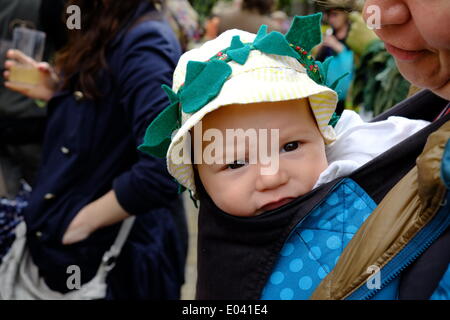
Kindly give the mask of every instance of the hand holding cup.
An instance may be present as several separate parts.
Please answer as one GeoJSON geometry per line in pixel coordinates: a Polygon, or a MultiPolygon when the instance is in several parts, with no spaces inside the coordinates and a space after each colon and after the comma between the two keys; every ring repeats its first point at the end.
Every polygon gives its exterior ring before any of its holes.
{"type": "Polygon", "coordinates": [[[38,62],[22,53],[20,50],[9,50],[6,55],[5,70],[3,75],[6,81],[4,85],[9,89],[20,93],[29,97],[29,98],[47,101],[52,97],[58,86],[59,80],[53,68],[47,62],[38,62]]]}

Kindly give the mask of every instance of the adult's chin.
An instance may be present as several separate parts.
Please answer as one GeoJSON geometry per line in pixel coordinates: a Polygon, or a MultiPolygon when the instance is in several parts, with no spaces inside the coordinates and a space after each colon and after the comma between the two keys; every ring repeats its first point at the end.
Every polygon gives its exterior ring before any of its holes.
{"type": "Polygon", "coordinates": [[[411,62],[395,59],[398,68],[403,77],[416,87],[430,90],[445,99],[450,100],[450,81],[449,72],[440,68],[439,64],[428,61],[411,62]]]}

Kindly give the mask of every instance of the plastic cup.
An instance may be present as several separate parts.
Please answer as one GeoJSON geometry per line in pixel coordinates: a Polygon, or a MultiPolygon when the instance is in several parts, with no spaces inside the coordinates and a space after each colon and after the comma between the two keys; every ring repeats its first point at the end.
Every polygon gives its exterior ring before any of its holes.
{"type": "MultiPolygon", "coordinates": [[[[23,27],[18,27],[13,30],[13,48],[20,51],[34,60],[41,63],[44,54],[46,34],[43,32],[25,28],[23,27]]],[[[38,85],[40,78],[39,70],[34,65],[27,63],[18,61],[10,71],[10,82],[31,85],[38,85]]]]}

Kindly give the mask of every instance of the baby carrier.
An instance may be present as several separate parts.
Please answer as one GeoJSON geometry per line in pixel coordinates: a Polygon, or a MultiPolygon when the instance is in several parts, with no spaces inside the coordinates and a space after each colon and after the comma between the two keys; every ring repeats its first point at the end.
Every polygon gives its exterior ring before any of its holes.
{"type": "MultiPolygon", "coordinates": [[[[205,191],[197,177],[196,183],[201,205],[199,215],[197,299],[204,299],[372,299],[428,299],[438,286],[449,264],[449,245],[448,226],[450,222],[450,206],[448,191],[445,187],[436,188],[429,197],[433,201],[422,210],[430,213],[422,227],[406,232],[406,228],[414,229],[404,221],[402,225],[383,226],[388,230],[402,230],[402,239],[393,239],[382,254],[376,255],[376,251],[390,235],[368,238],[370,234],[368,227],[376,222],[372,214],[379,206],[391,190],[414,173],[417,158],[421,155],[430,135],[449,124],[450,114],[435,120],[449,102],[425,90],[404,101],[373,120],[380,121],[394,115],[408,118],[430,120],[431,124],[374,159],[347,177],[337,179],[319,187],[278,209],[250,218],[231,216],[217,208],[205,191]],[[372,266],[380,273],[379,283],[368,284],[374,278],[363,261],[374,261],[372,266]],[[358,248],[365,242],[372,243],[373,248],[358,248]],[[359,268],[349,269],[353,260],[359,268]],[[354,278],[344,279],[351,273],[355,274],[354,278]],[[433,272],[428,271],[431,262],[433,272]]],[[[397,216],[396,224],[403,220],[399,210],[391,214],[397,216]]],[[[445,143],[450,136],[448,128],[441,137],[445,143]]],[[[437,170],[438,177],[449,175],[437,170]]],[[[397,191],[397,196],[403,197],[402,191],[397,191]]],[[[407,205],[410,200],[402,199],[407,205]]],[[[450,161],[445,155],[443,161],[450,161]]]]}

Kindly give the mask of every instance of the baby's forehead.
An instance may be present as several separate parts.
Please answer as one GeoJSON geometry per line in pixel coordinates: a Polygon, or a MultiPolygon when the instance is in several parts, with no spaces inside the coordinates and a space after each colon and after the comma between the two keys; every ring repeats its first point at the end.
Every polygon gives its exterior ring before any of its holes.
{"type": "Polygon", "coordinates": [[[236,126],[247,123],[256,123],[269,126],[276,124],[281,120],[293,121],[298,119],[306,121],[310,120],[314,121],[313,115],[307,98],[302,99],[298,99],[269,102],[246,103],[240,104],[238,103],[222,106],[210,112],[204,116],[203,121],[213,124],[226,124],[236,126]],[[260,122],[264,120],[268,122],[262,123],[260,122]]]}
{"type": "Polygon", "coordinates": [[[293,135],[305,134],[311,131],[318,133],[317,124],[306,98],[301,100],[294,100],[265,103],[245,104],[237,104],[224,106],[207,114],[193,129],[197,131],[207,132],[212,135],[214,130],[219,131],[225,136],[225,134],[244,135],[250,136],[253,130],[261,139],[266,136],[258,134],[265,130],[269,133],[277,129],[280,138],[293,135]]]}

